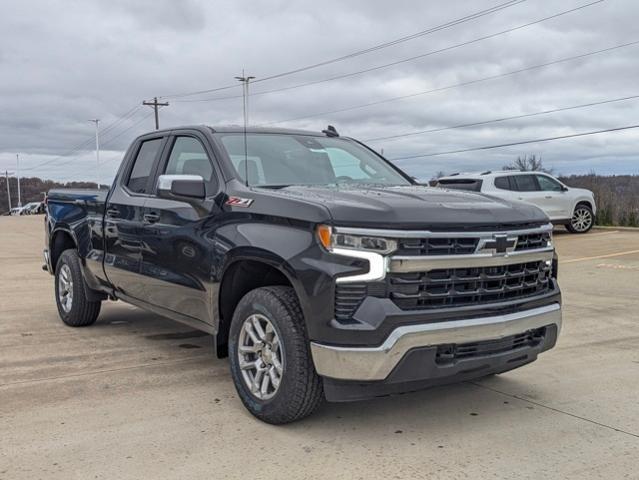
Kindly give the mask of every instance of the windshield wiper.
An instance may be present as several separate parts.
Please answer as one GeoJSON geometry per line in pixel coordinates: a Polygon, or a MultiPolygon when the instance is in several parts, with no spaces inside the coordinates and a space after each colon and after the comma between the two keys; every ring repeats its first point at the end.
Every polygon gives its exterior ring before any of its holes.
{"type": "Polygon", "coordinates": [[[250,185],[250,187],[262,188],[271,189],[279,189],[286,188],[292,186],[292,184],[267,184],[265,185],[250,185]]]}

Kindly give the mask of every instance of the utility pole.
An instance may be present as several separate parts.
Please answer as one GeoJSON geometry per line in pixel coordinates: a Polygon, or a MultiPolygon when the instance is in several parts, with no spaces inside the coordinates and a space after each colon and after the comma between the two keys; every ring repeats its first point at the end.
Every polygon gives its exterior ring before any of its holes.
{"type": "Polygon", "coordinates": [[[21,198],[20,180],[19,165],[19,154],[16,154],[17,166],[16,174],[17,176],[17,183],[18,203],[18,207],[20,208],[22,207],[21,198]]]}
{"type": "Polygon", "coordinates": [[[249,99],[249,82],[257,77],[251,76],[245,76],[242,70],[242,76],[235,77],[235,79],[242,83],[243,89],[243,107],[244,123],[245,129],[248,125],[249,121],[249,103],[248,105],[249,99]]]}
{"type": "Polygon", "coordinates": [[[11,201],[10,189],[9,178],[9,173],[6,169],[5,171],[5,175],[7,188],[8,201],[9,211],[10,213],[12,208],[11,201]]]}
{"type": "Polygon", "coordinates": [[[99,154],[100,149],[99,144],[99,125],[100,119],[91,119],[88,121],[95,123],[95,131],[96,159],[97,189],[100,190],[100,172],[99,165],[100,167],[99,154]]]}
{"type": "Polygon", "coordinates": [[[249,88],[249,84],[251,80],[256,78],[253,76],[245,76],[243,69],[242,76],[235,77],[235,79],[242,83],[243,89],[243,121],[244,123],[243,128],[244,152],[245,156],[244,160],[245,166],[245,182],[246,186],[249,186],[249,178],[248,155],[247,137],[248,115],[248,106],[249,88]]]}
{"type": "Polygon", "coordinates": [[[155,114],[155,129],[158,130],[159,128],[159,118],[158,111],[160,106],[167,106],[170,104],[167,102],[158,102],[158,98],[154,97],[153,101],[143,101],[142,104],[146,106],[150,106],[153,107],[155,114]]]}

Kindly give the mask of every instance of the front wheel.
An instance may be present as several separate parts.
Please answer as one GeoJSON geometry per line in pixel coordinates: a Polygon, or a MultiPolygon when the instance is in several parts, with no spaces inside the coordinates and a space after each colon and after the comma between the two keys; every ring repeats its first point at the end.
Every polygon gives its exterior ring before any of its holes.
{"type": "Polygon", "coordinates": [[[566,226],[567,230],[571,233],[586,233],[594,226],[594,216],[592,210],[589,206],[581,204],[577,206],[570,221],[566,226]]]}
{"type": "Polygon", "coordinates": [[[55,294],[58,311],[60,317],[65,324],[74,327],[87,326],[93,324],[96,320],[99,314],[101,306],[101,301],[90,301],[87,297],[79,258],[76,251],[70,249],[64,251],[60,256],[56,266],[55,277],[55,294]]]}
{"type": "Polygon", "coordinates": [[[291,287],[273,286],[255,289],[245,295],[239,303],[234,313],[229,335],[229,353],[232,377],[237,391],[244,405],[255,417],[272,424],[282,424],[292,422],[310,415],[323,399],[322,382],[315,370],[311,357],[303,316],[296,294],[291,287]]]}

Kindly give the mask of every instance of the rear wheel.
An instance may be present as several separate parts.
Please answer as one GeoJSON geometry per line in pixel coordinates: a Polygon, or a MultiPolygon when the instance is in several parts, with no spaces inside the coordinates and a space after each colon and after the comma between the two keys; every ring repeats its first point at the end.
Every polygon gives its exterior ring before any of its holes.
{"type": "Polygon", "coordinates": [[[245,407],[256,417],[270,424],[282,424],[292,422],[310,415],[323,399],[322,383],[314,368],[300,305],[293,289],[289,287],[275,286],[255,289],[245,295],[236,308],[230,329],[229,344],[229,354],[232,377],[237,391],[245,407]]]}
{"type": "Polygon", "coordinates": [[[56,266],[55,279],[55,294],[57,307],[60,317],[65,324],[74,327],[87,326],[93,324],[96,320],[100,311],[101,301],[90,301],[87,297],[79,257],[75,250],[70,249],[64,251],[60,256],[56,266]]]}
{"type": "Polygon", "coordinates": [[[575,209],[572,217],[570,221],[566,226],[567,230],[572,233],[586,233],[594,226],[594,216],[592,210],[589,206],[580,203],[575,209]]]}

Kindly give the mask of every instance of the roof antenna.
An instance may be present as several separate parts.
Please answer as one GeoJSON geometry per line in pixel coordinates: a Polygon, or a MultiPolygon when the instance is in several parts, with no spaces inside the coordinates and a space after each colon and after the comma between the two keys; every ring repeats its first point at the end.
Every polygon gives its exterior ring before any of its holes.
{"type": "Polygon", "coordinates": [[[330,137],[339,137],[339,135],[337,131],[334,126],[330,125],[328,125],[326,129],[321,131],[327,136],[330,137]]]}
{"type": "Polygon", "coordinates": [[[243,121],[244,119],[243,128],[244,156],[245,166],[245,184],[248,188],[249,184],[249,180],[248,175],[249,170],[248,166],[247,139],[248,113],[249,82],[256,78],[253,76],[245,76],[243,69],[242,71],[242,76],[236,76],[235,79],[242,83],[243,89],[243,121]]]}

